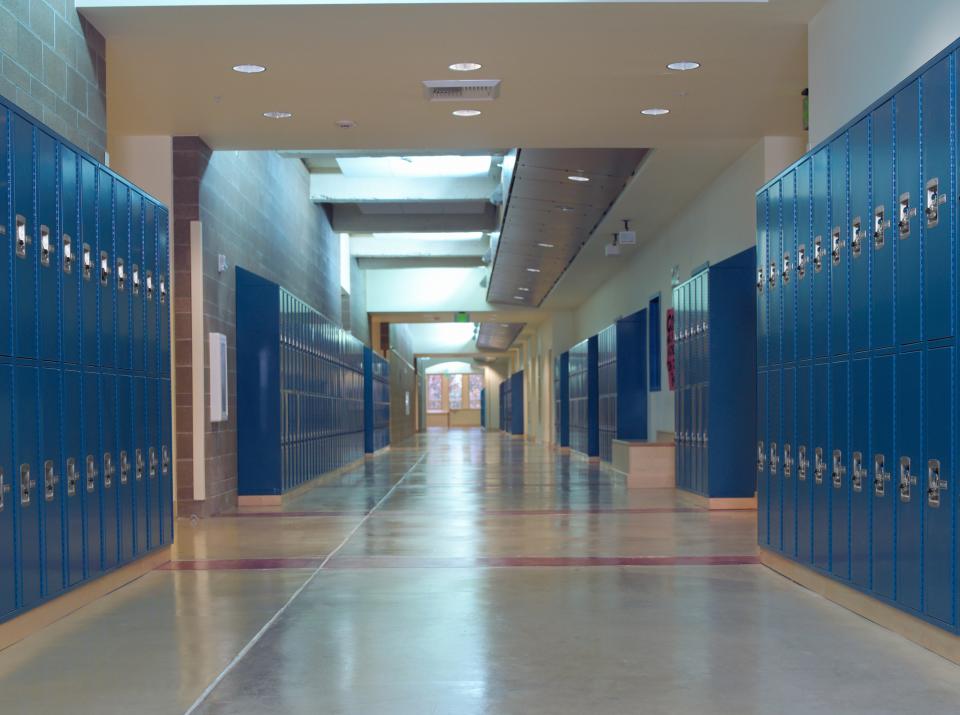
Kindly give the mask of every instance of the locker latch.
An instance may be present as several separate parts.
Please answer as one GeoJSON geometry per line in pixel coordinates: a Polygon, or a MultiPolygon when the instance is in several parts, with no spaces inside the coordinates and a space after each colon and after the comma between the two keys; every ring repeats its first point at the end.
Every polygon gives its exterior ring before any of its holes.
{"type": "Polygon", "coordinates": [[[822,484],[826,468],[825,462],[823,458],[823,449],[818,446],[815,450],[814,473],[814,478],[815,484],[822,484]]]}
{"type": "Polygon", "coordinates": [[[130,464],[126,450],[121,450],[119,454],[120,464],[120,480],[121,484],[126,484],[128,480],[130,468],[130,464]]]}
{"type": "Polygon", "coordinates": [[[816,236],[814,240],[814,246],[813,263],[815,272],[819,272],[822,270],[823,264],[824,249],[822,236],[816,236]]]}
{"type": "Polygon", "coordinates": [[[147,301],[152,300],[153,296],[153,283],[152,272],[148,269],[145,274],[146,289],[147,301]]]}
{"type": "Polygon", "coordinates": [[[117,285],[118,291],[124,291],[126,282],[126,273],[123,259],[119,256],[116,260],[116,265],[117,285]]]}
{"type": "Polygon", "coordinates": [[[852,254],[855,258],[860,256],[862,251],[863,237],[863,230],[861,218],[858,216],[852,221],[851,246],[851,250],[852,254]]]}
{"type": "Polygon", "coordinates": [[[160,274],[159,279],[159,300],[161,304],[165,304],[167,294],[165,278],[163,274],[160,274]]]}
{"type": "Polygon", "coordinates": [[[778,447],[776,442],[771,442],[769,450],[769,472],[771,476],[777,476],[777,474],[779,463],[779,456],[778,447]]]}
{"type": "Polygon", "coordinates": [[[156,450],[154,447],[150,447],[148,452],[149,466],[149,476],[151,479],[157,477],[157,471],[158,463],[156,450]]]}
{"type": "Polygon", "coordinates": [[[101,251],[100,256],[100,282],[103,287],[108,285],[109,276],[111,271],[109,263],[109,257],[107,251],[101,251]]]}
{"type": "Polygon", "coordinates": [[[885,218],[885,206],[881,205],[876,207],[874,215],[874,230],[873,235],[875,249],[881,249],[885,243],[885,231],[891,227],[891,221],[885,218]]]}
{"type": "Polygon", "coordinates": [[[21,215],[16,215],[16,255],[20,258],[25,258],[27,254],[27,246],[32,242],[32,238],[27,233],[27,227],[26,218],[21,215]]]}
{"type": "Polygon", "coordinates": [[[132,287],[131,285],[133,295],[139,295],[140,283],[140,273],[138,264],[133,264],[132,267],[132,287]]]}
{"type": "Polygon", "coordinates": [[[793,462],[791,444],[784,444],[783,449],[783,475],[785,479],[789,479],[792,474],[792,470],[793,462]]]}
{"type": "MultiPolygon", "coordinates": [[[[165,475],[169,473],[170,467],[170,456],[168,447],[165,445],[161,445],[161,473],[165,475]]],[[[707,440],[707,437],[705,433],[702,438],[705,444],[707,440]]]]}
{"type": "Polygon", "coordinates": [[[0,470],[0,512],[4,511],[5,505],[5,494],[9,493],[11,489],[10,485],[6,483],[6,477],[1,467],[0,470]]]}
{"type": "Polygon", "coordinates": [[[785,253],[783,257],[783,262],[781,274],[782,282],[785,285],[789,283],[790,269],[790,253],[785,253]]]}
{"type": "Polygon", "coordinates": [[[96,481],[98,474],[98,470],[94,455],[88,455],[86,458],[86,486],[87,492],[94,492],[96,488],[96,481]]]}
{"type": "Polygon", "coordinates": [[[141,481],[143,477],[144,463],[142,449],[138,448],[135,451],[135,457],[136,479],[137,481],[141,481]]]}
{"type": "Polygon", "coordinates": [[[846,473],[846,468],[842,462],[842,451],[838,449],[832,451],[832,480],[834,488],[841,488],[843,484],[843,478],[846,473]]]}
{"type": "Polygon", "coordinates": [[[800,245],[797,250],[797,254],[796,271],[798,276],[798,280],[802,280],[804,278],[806,269],[806,254],[804,245],[800,245]]]}
{"type": "Polygon", "coordinates": [[[76,466],[76,459],[71,457],[67,459],[66,463],[67,493],[68,496],[73,496],[76,494],[77,484],[79,482],[80,476],[76,466]]]}
{"type": "Polygon", "coordinates": [[[30,504],[32,491],[36,485],[35,481],[31,479],[30,468],[30,464],[21,464],[20,469],[20,504],[25,505],[30,504]]]}
{"type": "Polygon", "coordinates": [[[933,228],[937,226],[939,222],[939,207],[947,202],[947,195],[939,192],[939,178],[932,178],[926,184],[926,189],[925,193],[926,199],[925,214],[928,228],[933,228]]]}
{"type": "Polygon", "coordinates": [[[757,445],[757,449],[756,464],[758,473],[764,472],[766,467],[766,461],[765,446],[763,441],[759,441],[757,445]]]}
{"type": "Polygon", "coordinates": [[[940,460],[932,459],[928,461],[928,486],[927,491],[928,505],[937,509],[941,504],[941,491],[947,490],[948,486],[947,482],[941,478],[941,469],[940,460]]]}
{"type": "Polygon", "coordinates": [[[40,261],[42,266],[49,266],[51,254],[55,253],[55,246],[52,242],[50,236],[50,228],[44,225],[40,225],[40,245],[41,249],[40,256],[40,261]]]}
{"type": "Polygon", "coordinates": [[[82,275],[85,280],[90,280],[92,276],[92,250],[89,244],[84,243],[82,247],[82,275]]]}
{"type": "Polygon", "coordinates": [[[845,245],[845,241],[841,237],[841,230],[839,227],[835,227],[831,233],[831,255],[833,265],[840,265],[841,251],[842,247],[845,245]]]}
{"type": "Polygon", "coordinates": [[[73,261],[72,248],[72,238],[67,234],[63,234],[62,238],[63,248],[63,272],[67,274],[72,273],[72,265],[73,261]]]}
{"type": "Polygon", "coordinates": [[[769,265],[768,284],[771,289],[775,288],[776,282],[776,275],[777,267],[775,261],[771,261],[769,265]]]}
{"type": "Polygon", "coordinates": [[[105,489],[111,488],[116,471],[111,452],[105,452],[103,456],[103,481],[105,489]]]}
{"type": "Polygon", "coordinates": [[[807,458],[807,449],[805,445],[798,446],[798,457],[797,461],[798,471],[798,480],[802,481],[806,480],[809,467],[809,461],[807,458]]]}
{"type": "Polygon", "coordinates": [[[900,462],[900,474],[898,488],[901,502],[909,502],[911,499],[911,487],[917,483],[916,477],[911,471],[911,461],[909,457],[901,457],[900,462]]]}
{"type": "Polygon", "coordinates": [[[854,492],[862,492],[864,479],[867,477],[867,471],[864,467],[863,462],[863,457],[862,453],[857,451],[852,453],[852,487],[854,492]]]}
{"type": "Polygon", "coordinates": [[[55,496],[56,485],[59,483],[59,478],[56,474],[53,460],[46,460],[44,463],[44,493],[45,501],[52,501],[55,496]]]}
{"type": "Polygon", "coordinates": [[[908,191],[900,195],[898,204],[899,208],[898,230],[900,239],[904,239],[910,237],[910,222],[917,214],[917,208],[910,206],[910,195],[908,191]]]}

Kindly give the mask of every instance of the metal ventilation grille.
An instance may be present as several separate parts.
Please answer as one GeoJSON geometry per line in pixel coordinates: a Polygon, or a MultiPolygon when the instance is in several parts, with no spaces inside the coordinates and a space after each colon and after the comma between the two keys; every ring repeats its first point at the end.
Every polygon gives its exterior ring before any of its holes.
{"type": "Polygon", "coordinates": [[[428,80],[423,82],[426,99],[432,102],[480,101],[490,101],[496,99],[499,95],[500,80],[428,80]]]}

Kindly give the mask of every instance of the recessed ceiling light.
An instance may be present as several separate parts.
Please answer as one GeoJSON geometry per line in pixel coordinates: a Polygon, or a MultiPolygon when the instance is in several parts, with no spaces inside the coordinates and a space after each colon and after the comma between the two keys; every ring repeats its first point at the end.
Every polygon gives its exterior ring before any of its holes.
{"type": "Polygon", "coordinates": [[[700,67],[700,63],[693,61],[678,61],[667,64],[667,68],[676,71],[686,71],[698,69],[700,67]]]}
{"type": "Polygon", "coordinates": [[[530,290],[529,288],[525,287],[519,287],[518,290],[522,292],[529,292],[530,290]]]}
{"type": "Polygon", "coordinates": [[[513,298],[516,300],[524,300],[524,297],[522,296],[514,296],[513,298]]]}
{"type": "Polygon", "coordinates": [[[255,74],[264,72],[266,67],[254,64],[240,64],[232,67],[233,70],[239,73],[246,74],[255,74]]]}
{"type": "Polygon", "coordinates": [[[263,116],[267,118],[276,119],[284,119],[293,117],[292,113],[284,111],[270,111],[268,112],[264,112],[263,116]]]}
{"type": "Polygon", "coordinates": [[[536,244],[540,247],[547,248],[554,248],[555,244],[544,242],[539,242],[536,244]]]}
{"type": "Polygon", "coordinates": [[[539,268],[528,267],[526,270],[529,272],[533,273],[537,273],[541,272],[539,268]]]}
{"type": "Polygon", "coordinates": [[[346,119],[338,120],[335,122],[336,126],[342,129],[350,129],[356,127],[356,123],[352,120],[346,119]]]}
{"type": "Polygon", "coordinates": [[[653,116],[660,116],[668,114],[670,110],[663,108],[648,108],[641,111],[642,115],[653,116]]]}
{"type": "Polygon", "coordinates": [[[473,117],[481,115],[483,113],[479,110],[471,109],[460,109],[452,112],[453,115],[459,117],[473,117]]]}
{"type": "Polygon", "coordinates": [[[449,69],[454,71],[465,72],[473,71],[481,69],[482,65],[480,63],[472,62],[459,62],[449,65],[449,69]]]}
{"type": "Polygon", "coordinates": [[[567,177],[569,181],[580,182],[589,182],[591,178],[581,175],[571,175],[567,177]]]}
{"type": "Polygon", "coordinates": [[[573,212],[575,209],[573,207],[567,206],[561,206],[559,210],[564,213],[573,212]]]}

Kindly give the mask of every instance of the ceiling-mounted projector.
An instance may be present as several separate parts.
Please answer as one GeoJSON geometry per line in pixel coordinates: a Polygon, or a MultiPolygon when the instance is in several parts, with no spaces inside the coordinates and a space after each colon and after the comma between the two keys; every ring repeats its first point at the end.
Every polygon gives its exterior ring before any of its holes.
{"type": "Polygon", "coordinates": [[[629,220],[624,220],[624,230],[617,233],[616,235],[619,244],[624,245],[636,245],[637,240],[635,231],[630,230],[629,225],[629,220]]]}

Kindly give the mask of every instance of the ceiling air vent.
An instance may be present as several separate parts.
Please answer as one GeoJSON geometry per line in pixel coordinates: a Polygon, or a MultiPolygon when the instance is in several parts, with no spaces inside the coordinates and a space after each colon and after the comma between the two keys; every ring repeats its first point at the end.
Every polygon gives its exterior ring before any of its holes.
{"type": "Polygon", "coordinates": [[[499,95],[500,80],[428,80],[423,82],[426,99],[432,102],[480,101],[488,101],[496,99],[499,95]]]}

